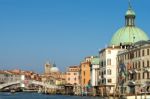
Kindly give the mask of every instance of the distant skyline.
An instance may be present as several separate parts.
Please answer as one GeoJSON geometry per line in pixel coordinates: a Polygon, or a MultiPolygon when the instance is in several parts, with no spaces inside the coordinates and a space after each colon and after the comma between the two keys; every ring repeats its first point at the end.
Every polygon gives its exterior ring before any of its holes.
{"type": "MultiPolygon", "coordinates": [[[[79,65],[82,60],[87,56],[98,55],[98,51],[108,45],[114,33],[120,28],[124,26],[125,22],[124,16],[128,8],[128,0],[0,0],[0,62],[0,69],[20,69],[36,71],[40,73],[44,72],[44,64],[48,61],[55,62],[57,67],[61,70],[64,71],[67,66],[74,65],[79,65]]],[[[150,38],[150,19],[149,21],[150,16],[149,12],[150,6],[149,7],[150,1],[148,0],[131,0],[132,7],[136,14],[136,26],[140,28],[147,33],[150,38]]]]}

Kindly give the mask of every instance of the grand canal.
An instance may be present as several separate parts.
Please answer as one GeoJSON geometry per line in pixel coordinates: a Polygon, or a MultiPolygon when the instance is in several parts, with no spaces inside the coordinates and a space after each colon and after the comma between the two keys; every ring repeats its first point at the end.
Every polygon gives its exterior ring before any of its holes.
{"type": "Polygon", "coordinates": [[[7,93],[0,93],[0,99],[104,99],[99,97],[95,97],[87,96],[89,97],[83,96],[84,97],[78,96],[73,96],[59,95],[47,95],[35,93],[13,93],[15,94],[7,93]]]}

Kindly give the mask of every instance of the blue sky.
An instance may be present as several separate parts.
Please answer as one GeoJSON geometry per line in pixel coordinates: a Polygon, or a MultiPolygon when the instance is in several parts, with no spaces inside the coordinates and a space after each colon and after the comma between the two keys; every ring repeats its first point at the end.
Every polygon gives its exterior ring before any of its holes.
{"type": "MultiPolygon", "coordinates": [[[[74,65],[78,65],[86,56],[94,55],[98,55],[98,50],[105,47],[109,43],[112,36],[120,27],[124,26],[124,15],[128,7],[128,0],[0,0],[0,69],[13,69],[18,68],[26,70],[31,70],[41,72],[43,72],[44,67],[44,63],[49,60],[56,63],[59,68],[64,71],[66,66],[74,65]]],[[[132,0],[132,4],[133,8],[137,15],[136,20],[136,25],[141,28],[150,36],[150,19],[149,21],[150,16],[149,12],[150,6],[149,7],[150,1],[148,0],[132,0]]]]}

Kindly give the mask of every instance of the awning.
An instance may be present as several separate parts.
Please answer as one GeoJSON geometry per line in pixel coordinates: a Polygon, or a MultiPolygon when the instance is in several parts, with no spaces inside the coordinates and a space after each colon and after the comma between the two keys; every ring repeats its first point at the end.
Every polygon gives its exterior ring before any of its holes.
{"type": "Polygon", "coordinates": [[[127,71],[131,74],[133,73],[132,70],[127,71]]]}
{"type": "Polygon", "coordinates": [[[138,73],[139,71],[135,69],[131,70],[134,72],[132,73],[138,73]]]}
{"type": "Polygon", "coordinates": [[[142,87],[150,87],[150,81],[145,81],[147,82],[143,83],[142,87]]]}
{"type": "Polygon", "coordinates": [[[150,68],[146,68],[145,67],[144,72],[150,72],[150,68]]]}

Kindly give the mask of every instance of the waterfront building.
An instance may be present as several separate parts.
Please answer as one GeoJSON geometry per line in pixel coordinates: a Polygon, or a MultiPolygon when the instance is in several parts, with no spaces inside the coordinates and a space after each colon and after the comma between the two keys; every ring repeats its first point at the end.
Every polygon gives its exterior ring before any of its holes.
{"type": "Polygon", "coordinates": [[[116,62],[118,51],[123,50],[119,48],[121,47],[119,46],[120,47],[116,47],[112,46],[114,47],[108,47],[103,49],[99,52],[100,62],[100,70],[99,68],[100,72],[99,81],[99,85],[101,93],[101,94],[105,94],[109,93],[111,94],[113,93],[117,83],[116,80],[117,82],[117,60],[116,62]]]}
{"type": "Polygon", "coordinates": [[[124,87],[125,87],[124,93],[125,91],[128,94],[139,94],[143,92],[147,92],[148,94],[150,91],[150,87],[149,89],[150,84],[150,80],[149,82],[150,76],[150,41],[140,41],[135,43],[126,49],[126,50],[119,52],[118,57],[118,82],[120,86],[120,92],[123,86],[124,87]]]}
{"type": "Polygon", "coordinates": [[[41,80],[40,75],[31,71],[26,71],[15,69],[13,70],[6,70],[0,71],[0,76],[1,74],[0,78],[0,82],[3,83],[12,82],[16,81],[21,80],[22,75],[26,76],[25,77],[25,80],[33,80],[40,81],[41,80]]]}
{"type": "Polygon", "coordinates": [[[67,84],[78,85],[80,85],[79,81],[79,77],[80,67],[78,66],[69,66],[66,73],[66,78],[67,84]]]}
{"type": "Polygon", "coordinates": [[[21,80],[21,75],[10,73],[12,72],[6,71],[0,71],[0,84],[12,82],[19,80],[21,80]]]}
{"type": "Polygon", "coordinates": [[[98,56],[94,56],[91,60],[90,72],[92,73],[90,73],[91,75],[90,79],[91,78],[92,94],[95,95],[97,94],[96,90],[98,90],[99,76],[100,69],[99,71],[100,68],[99,67],[100,58],[98,56]]]}
{"type": "Polygon", "coordinates": [[[91,75],[91,84],[94,88],[94,86],[98,86],[98,82],[99,78],[98,80],[99,76],[99,64],[100,58],[98,56],[94,56],[91,61],[91,65],[90,69],[91,75]]]}
{"type": "Polygon", "coordinates": [[[53,64],[49,64],[51,63],[47,62],[44,67],[45,67],[45,71],[43,75],[41,76],[42,78],[42,82],[52,85],[65,85],[66,83],[66,74],[62,72],[60,72],[58,67],[57,67],[55,63],[53,64]]]}
{"type": "Polygon", "coordinates": [[[47,75],[44,74],[41,76],[42,82],[52,85],[65,85],[66,83],[66,74],[65,74],[61,72],[52,72],[54,73],[45,74],[47,75]]]}
{"type": "Polygon", "coordinates": [[[87,89],[91,82],[90,81],[91,78],[89,77],[91,77],[90,74],[91,76],[90,71],[91,61],[93,57],[94,56],[89,56],[91,57],[87,57],[84,59],[85,60],[81,62],[80,65],[80,82],[82,93],[84,92],[87,93],[87,89]]]}
{"type": "Polygon", "coordinates": [[[72,89],[75,95],[76,94],[80,94],[80,81],[79,83],[80,79],[80,67],[78,66],[70,66],[67,68],[66,77],[66,82],[69,87],[69,84],[71,88],[71,85],[73,89],[72,89]]]}

